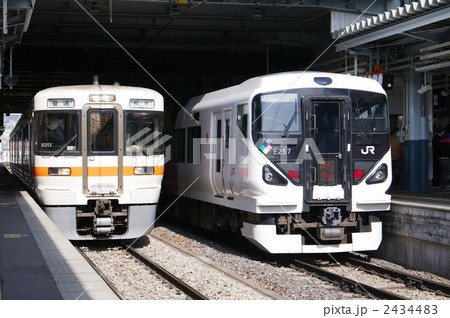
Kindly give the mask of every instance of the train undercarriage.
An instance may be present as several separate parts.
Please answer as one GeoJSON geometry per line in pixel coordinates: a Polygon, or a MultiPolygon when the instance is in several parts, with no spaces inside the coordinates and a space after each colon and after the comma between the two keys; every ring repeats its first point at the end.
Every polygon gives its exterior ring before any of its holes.
{"type": "Polygon", "coordinates": [[[118,200],[100,199],[98,200],[89,200],[87,205],[77,209],[76,216],[77,221],[76,224],[77,233],[81,235],[103,236],[106,235],[122,235],[127,232],[128,224],[128,208],[119,204],[118,200]]]}
{"type": "Polygon", "coordinates": [[[311,208],[310,212],[287,214],[262,214],[250,213],[212,204],[206,202],[185,198],[181,198],[168,212],[169,218],[177,220],[215,232],[232,232],[241,236],[241,230],[244,226],[244,223],[258,225],[273,225],[276,237],[287,236],[302,236],[302,242],[306,245],[314,245],[351,244],[353,239],[353,233],[370,231],[370,221],[374,218],[367,213],[355,213],[346,211],[344,207],[315,207],[311,208]]]}

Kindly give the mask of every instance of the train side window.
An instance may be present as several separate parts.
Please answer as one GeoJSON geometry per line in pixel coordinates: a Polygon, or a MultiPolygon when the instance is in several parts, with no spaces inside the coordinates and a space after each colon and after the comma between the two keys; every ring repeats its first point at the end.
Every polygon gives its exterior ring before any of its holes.
{"type": "Polygon", "coordinates": [[[225,124],[225,148],[228,149],[229,147],[230,131],[230,120],[228,119],[226,119],[225,124]]]}
{"type": "Polygon", "coordinates": [[[201,131],[201,127],[199,126],[195,126],[197,127],[190,127],[188,128],[187,149],[187,163],[200,163],[200,145],[201,131]]]}
{"type": "Polygon", "coordinates": [[[222,122],[219,118],[219,120],[217,120],[217,126],[216,137],[218,142],[217,145],[216,150],[217,148],[216,159],[216,172],[220,173],[221,172],[222,156],[222,122]]]}
{"type": "Polygon", "coordinates": [[[183,128],[181,129],[176,129],[174,130],[173,143],[173,161],[176,163],[184,163],[185,159],[185,129],[183,128]]]}
{"type": "Polygon", "coordinates": [[[247,127],[248,113],[248,109],[247,104],[237,105],[237,125],[240,129],[244,136],[247,137],[247,127]]]}

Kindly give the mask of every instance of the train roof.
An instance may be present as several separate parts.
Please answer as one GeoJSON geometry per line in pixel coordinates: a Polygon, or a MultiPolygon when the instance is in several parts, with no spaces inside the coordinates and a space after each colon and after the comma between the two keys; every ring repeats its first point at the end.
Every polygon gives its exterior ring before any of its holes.
{"type": "Polygon", "coordinates": [[[68,86],[59,86],[47,88],[40,91],[36,93],[35,98],[41,95],[46,95],[46,97],[53,95],[60,95],[61,93],[68,94],[76,94],[78,91],[82,94],[88,91],[94,93],[114,93],[121,92],[125,90],[132,90],[135,92],[140,92],[148,94],[150,92],[160,94],[154,90],[148,88],[127,86],[115,85],[70,85],[68,86]]]}
{"type": "Polygon", "coordinates": [[[252,78],[245,81],[240,84],[195,97],[189,100],[186,106],[187,110],[197,111],[214,105],[221,104],[220,99],[225,103],[231,103],[241,100],[248,100],[250,96],[261,92],[272,91],[283,91],[287,89],[304,88],[323,88],[324,86],[315,82],[313,78],[320,77],[329,77],[333,81],[325,87],[330,88],[335,88],[373,91],[373,92],[385,94],[385,92],[380,84],[376,80],[351,75],[322,72],[306,72],[298,71],[296,72],[287,72],[271,74],[252,78]]]}
{"type": "Polygon", "coordinates": [[[131,98],[140,99],[149,99],[150,97],[155,100],[157,106],[154,110],[162,110],[163,100],[163,96],[158,92],[152,89],[140,87],[113,85],[97,85],[83,85],[61,86],[53,87],[41,90],[34,97],[34,109],[42,109],[47,107],[47,99],[52,98],[74,98],[79,105],[83,105],[89,102],[89,95],[94,94],[116,94],[116,103],[120,103],[127,106],[131,98]]]}

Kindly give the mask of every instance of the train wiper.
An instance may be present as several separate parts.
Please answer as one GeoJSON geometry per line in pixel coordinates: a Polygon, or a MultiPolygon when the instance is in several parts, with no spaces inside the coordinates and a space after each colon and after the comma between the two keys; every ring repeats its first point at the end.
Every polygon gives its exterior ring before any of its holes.
{"type": "Polygon", "coordinates": [[[296,118],[298,114],[298,111],[297,100],[296,98],[295,105],[295,110],[290,120],[286,126],[285,124],[285,128],[282,134],[282,138],[284,138],[286,137],[289,130],[291,126],[296,118]]]}
{"type": "Polygon", "coordinates": [[[77,138],[77,134],[76,134],[71,138],[62,146],[55,152],[55,157],[56,157],[60,156],[63,151],[64,151],[67,146],[77,138]]]}
{"type": "Polygon", "coordinates": [[[148,155],[146,151],[141,145],[139,145],[133,137],[128,138],[131,140],[133,146],[134,145],[135,145],[139,147],[142,152],[145,156],[149,156],[148,155]]]}
{"type": "Polygon", "coordinates": [[[370,134],[370,133],[367,127],[364,122],[364,120],[361,116],[361,113],[358,107],[356,107],[355,110],[356,113],[360,119],[360,121],[367,136],[371,135],[370,134]]]}

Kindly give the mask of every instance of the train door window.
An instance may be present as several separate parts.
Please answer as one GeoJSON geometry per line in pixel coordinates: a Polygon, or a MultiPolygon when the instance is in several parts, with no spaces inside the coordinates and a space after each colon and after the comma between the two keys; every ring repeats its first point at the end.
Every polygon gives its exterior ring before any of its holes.
{"type": "Polygon", "coordinates": [[[316,102],[315,105],[316,124],[315,137],[315,141],[319,149],[320,153],[339,153],[339,103],[333,102],[316,102]]]}
{"type": "Polygon", "coordinates": [[[195,126],[197,127],[190,127],[188,128],[187,153],[187,163],[200,163],[200,145],[201,131],[201,127],[199,126],[195,126]]]}
{"type": "Polygon", "coordinates": [[[116,111],[111,109],[105,110],[98,110],[94,109],[89,111],[88,114],[89,121],[88,124],[89,144],[89,148],[90,152],[95,153],[104,153],[113,154],[117,151],[116,147],[117,133],[116,128],[117,126],[116,111]]]}
{"type": "Polygon", "coordinates": [[[248,109],[247,104],[237,105],[237,125],[240,129],[244,136],[247,137],[247,127],[248,113],[248,109]]]}
{"type": "Polygon", "coordinates": [[[174,130],[173,141],[173,161],[176,163],[184,163],[185,161],[185,129],[176,129],[174,130]]]}
{"type": "Polygon", "coordinates": [[[216,159],[216,172],[221,172],[222,158],[223,157],[222,152],[222,120],[220,119],[218,120],[217,121],[217,132],[216,130],[217,145],[216,150],[217,148],[216,159]]]}

